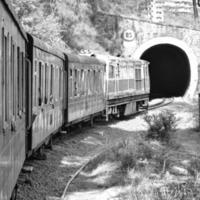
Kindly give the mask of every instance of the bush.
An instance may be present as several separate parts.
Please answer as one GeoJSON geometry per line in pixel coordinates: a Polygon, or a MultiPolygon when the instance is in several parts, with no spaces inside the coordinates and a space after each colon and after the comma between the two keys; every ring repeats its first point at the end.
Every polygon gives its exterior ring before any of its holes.
{"type": "Polygon", "coordinates": [[[149,128],[147,136],[148,138],[155,139],[168,142],[170,138],[170,132],[174,130],[175,130],[177,124],[177,119],[174,113],[168,110],[166,110],[156,115],[155,114],[149,115],[145,115],[143,119],[144,119],[147,124],[148,124],[149,128]]]}

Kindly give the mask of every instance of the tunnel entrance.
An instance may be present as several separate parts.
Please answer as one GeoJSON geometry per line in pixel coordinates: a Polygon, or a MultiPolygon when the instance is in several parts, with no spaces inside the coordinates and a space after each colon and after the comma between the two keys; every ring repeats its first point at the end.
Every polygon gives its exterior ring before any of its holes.
{"type": "Polygon", "coordinates": [[[159,44],[146,49],[140,57],[140,58],[146,60],[150,62],[149,70],[151,87],[150,88],[150,99],[165,97],[175,97],[184,96],[189,85],[190,81],[190,64],[188,58],[186,54],[183,50],[176,46],[169,44],[159,44]]]}

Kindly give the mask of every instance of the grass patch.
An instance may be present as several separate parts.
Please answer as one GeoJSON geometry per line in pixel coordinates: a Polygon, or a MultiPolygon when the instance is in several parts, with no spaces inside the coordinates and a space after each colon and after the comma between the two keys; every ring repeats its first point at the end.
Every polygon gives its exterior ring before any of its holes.
{"type": "Polygon", "coordinates": [[[178,119],[176,117],[174,113],[168,110],[165,110],[158,114],[146,115],[145,115],[143,119],[147,123],[149,128],[147,134],[147,138],[159,140],[163,142],[169,142],[172,133],[176,128],[178,119]]]}
{"type": "MultiPolygon", "coordinates": [[[[177,145],[169,143],[164,143],[155,140],[151,141],[146,141],[139,139],[137,141],[130,137],[109,148],[109,146],[102,154],[91,161],[85,170],[87,173],[91,172],[106,163],[116,163],[117,167],[111,172],[109,170],[109,175],[105,183],[97,184],[97,188],[109,188],[115,186],[131,186],[130,192],[128,195],[128,199],[133,200],[151,200],[188,199],[198,199],[200,192],[200,162],[199,158],[186,155],[184,156],[179,153],[179,147],[177,145]],[[181,169],[187,172],[187,175],[181,174],[181,171],[173,171],[173,168],[177,169],[181,169]],[[184,164],[183,159],[189,161],[184,164]]],[[[98,181],[98,177],[103,176],[102,171],[100,175],[96,174],[94,178],[98,181]]]]}

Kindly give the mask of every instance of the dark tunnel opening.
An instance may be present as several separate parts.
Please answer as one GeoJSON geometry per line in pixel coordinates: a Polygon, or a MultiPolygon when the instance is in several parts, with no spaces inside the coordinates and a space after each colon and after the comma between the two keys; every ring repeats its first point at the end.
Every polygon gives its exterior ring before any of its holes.
{"type": "Polygon", "coordinates": [[[141,58],[150,62],[149,70],[150,78],[150,99],[165,97],[178,97],[184,95],[189,85],[190,79],[190,66],[188,58],[185,52],[179,48],[173,45],[167,44],[161,44],[152,47],[148,49],[142,54],[141,58]]]}

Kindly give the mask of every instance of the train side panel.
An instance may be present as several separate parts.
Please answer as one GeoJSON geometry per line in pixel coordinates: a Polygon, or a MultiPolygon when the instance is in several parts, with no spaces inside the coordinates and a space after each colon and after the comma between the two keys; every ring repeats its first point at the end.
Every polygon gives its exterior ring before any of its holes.
{"type": "Polygon", "coordinates": [[[84,58],[80,56],[72,59],[68,57],[68,113],[67,120],[68,124],[74,123],[85,119],[86,120],[91,117],[100,113],[105,109],[105,102],[103,86],[104,80],[104,68],[105,64],[98,61],[94,58],[89,58],[91,57],[84,58]]]}
{"type": "Polygon", "coordinates": [[[10,199],[13,190],[25,159],[25,57],[26,37],[22,33],[13,17],[12,13],[8,12],[8,8],[4,2],[5,1],[0,1],[0,21],[1,19],[0,28],[0,73],[0,134],[0,200],[6,200],[10,199]]]}
{"type": "Polygon", "coordinates": [[[62,127],[64,118],[64,70],[65,72],[64,65],[64,56],[61,55],[60,57],[52,53],[51,51],[47,52],[45,48],[39,47],[34,44],[33,51],[32,88],[32,119],[31,142],[31,150],[35,149],[39,146],[44,142],[47,142],[51,134],[55,133],[62,127]]]}

